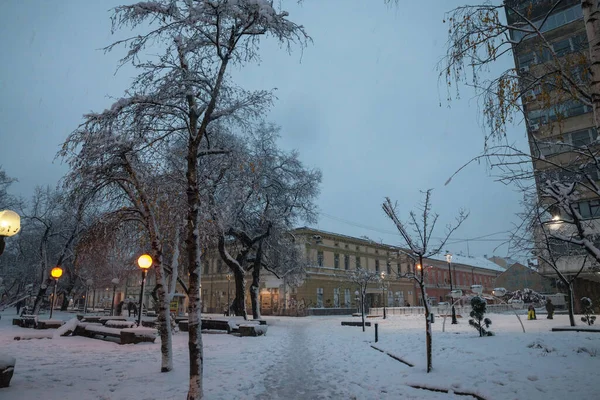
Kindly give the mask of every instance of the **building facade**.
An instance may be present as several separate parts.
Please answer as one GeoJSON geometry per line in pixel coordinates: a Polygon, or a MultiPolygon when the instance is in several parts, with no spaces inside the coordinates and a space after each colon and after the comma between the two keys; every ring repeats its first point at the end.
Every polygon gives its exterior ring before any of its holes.
{"type": "MultiPolygon", "coordinates": [[[[516,30],[511,30],[512,47],[522,95],[522,100],[531,153],[534,157],[533,168],[539,195],[546,180],[572,182],[582,178],[584,172],[597,182],[600,178],[599,169],[592,163],[582,161],[577,149],[593,144],[597,137],[592,108],[564,89],[568,85],[589,85],[589,49],[580,0],[564,0],[560,2],[545,0],[509,0],[505,3],[507,22],[513,26],[521,26],[525,29],[529,28],[522,15],[532,22],[544,36],[544,41],[538,35],[516,30]]],[[[551,243],[551,250],[557,258],[557,267],[563,274],[577,274],[586,259],[584,250],[580,247],[557,241],[551,243]]],[[[600,197],[586,190],[580,190],[580,199],[574,208],[592,229],[600,232],[600,197]]],[[[575,282],[575,288],[586,288],[586,292],[576,289],[575,298],[586,296],[597,298],[600,293],[600,276],[586,267],[578,279],[587,282],[575,282]]],[[[548,229],[558,229],[565,216],[558,210],[549,209],[557,223],[548,225],[548,229]]],[[[551,267],[539,260],[539,273],[548,276],[557,276],[551,267]]],[[[544,239],[539,232],[535,236],[539,244],[544,239]]],[[[591,259],[587,257],[587,266],[593,266],[591,259]]]]}
{"type": "MultiPolygon", "coordinates": [[[[292,231],[302,249],[302,256],[306,261],[306,276],[300,285],[292,286],[268,273],[262,272],[260,292],[261,314],[268,315],[348,314],[359,310],[358,286],[349,279],[349,274],[360,268],[383,276],[382,280],[371,283],[367,289],[365,304],[367,310],[372,307],[398,307],[422,305],[423,301],[420,291],[414,280],[406,276],[415,272],[416,266],[406,254],[406,250],[396,246],[375,242],[366,238],[359,238],[305,227],[292,231]]],[[[454,256],[450,268],[454,289],[460,289],[469,294],[471,285],[475,284],[484,286],[484,293],[491,293],[496,276],[504,269],[484,258],[454,256]]],[[[203,312],[222,313],[233,297],[235,288],[232,281],[227,281],[228,272],[219,258],[215,257],[207,260],[204,266],[202,281],[203,312]]],[[[450,277],[446,258],[442,255],[425,260],[425,285],[429,303],[435,305],[442,301],[449,301],[450,277]]],[[[250,299],[247,295],[247,306],[250,310],[250,299]]]]}

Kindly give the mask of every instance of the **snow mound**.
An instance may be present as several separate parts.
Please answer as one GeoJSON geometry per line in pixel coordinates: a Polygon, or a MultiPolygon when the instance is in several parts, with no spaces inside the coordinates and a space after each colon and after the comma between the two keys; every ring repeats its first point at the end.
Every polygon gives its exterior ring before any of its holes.
{"type": "Polygon", "coordinates": [[[68,332],[73,332],[78,325],[79,321],[76,317],[71,319],[64,324],[53,333],[53,337],[56,338],[62,336],[67,336],[68,332]]]}
{"type": "Polygon", "coordinates": [[[14,357],[3,354],[0,354],[0,369],[5,369],[9,367],[14,367],[16,363],[16,359],[14,357]]]}

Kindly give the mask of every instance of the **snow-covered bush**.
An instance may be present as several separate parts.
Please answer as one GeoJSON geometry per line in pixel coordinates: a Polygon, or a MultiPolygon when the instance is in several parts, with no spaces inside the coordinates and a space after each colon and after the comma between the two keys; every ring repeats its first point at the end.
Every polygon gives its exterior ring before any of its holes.
{"type": "Polygon", "coordinates": [[[492,324],[490,318],[484,318],[485,313],[487,304],[485,298],[478,296],[474,296],[471,300],[472,311],[470,313],[471,319],[469,320],[469,324],[479,331],[480,337],[485,336],[494,336],[493,332],[485,330],[492,324]]]}
{"type": "Polygon", "coordinates": [[[583,297],[582,299],[581,297],[581,302],[582,310],[584,315],[585,316],[581,317],[582,322],[586,322],[589,326],[590,325],[594,324],[596,317],[594,313],[592,305],[593,305],[591,299],[587,297],[583,297]]]}

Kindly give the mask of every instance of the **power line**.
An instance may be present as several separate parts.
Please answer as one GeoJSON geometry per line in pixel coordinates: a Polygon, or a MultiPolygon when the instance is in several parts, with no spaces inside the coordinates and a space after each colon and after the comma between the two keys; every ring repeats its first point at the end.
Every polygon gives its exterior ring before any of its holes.
{"type": "MultiPolygon", "coordinates": [[[[380,233],[398,236],[402,236],[396,231],[390,231],[366,225],[328,214],[323,212],[319,212],[319,214],[327,218],[341,222],[346,224],[352,226],[380,233]]],[[[448,240],[448,244],[455,244],[472,241],[475,242],[501,242],[508,241],[508,238],[490,239],[485,239],[494,236],[509,233],[509,231],[501,231],[492,233],[471,238],[452,238],[448,240]]],[[[434,239],[439,240],[444,240],[440,237],[431,237],[434,239]]]]}

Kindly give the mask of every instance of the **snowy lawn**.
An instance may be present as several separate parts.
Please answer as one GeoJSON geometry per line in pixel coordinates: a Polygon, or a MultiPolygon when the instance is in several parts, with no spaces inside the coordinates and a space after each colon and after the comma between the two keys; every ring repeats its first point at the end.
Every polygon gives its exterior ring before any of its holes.
{"type": "MultiPolygon", "coordinates": [[[[380,324],[380,341],[375,345],[373,326],[364,333],[360,327],[341,327],[341,320],[359,320],[351,317],[268,318],[269,328],[266,336],[242,338],[221,333],[204,334],[205,356],[205,395],[207,399],[400,399],[473,399],[473,397],[414,389],[410,385],[474,393],[488,400],[505,399],[540,399],[597,398],[597,372],[600,365],[600,333],[582,332],[550,332],[551,327],[568,325],[568,316],[556,315],[554,320],[523,320],[527,333],[523,333],[514,314],[489,314],[496,336],[480,338],[463,318],[457,326],[446,320],[446,332],[442,334],[442,318],[433,323],[433,372],[425,373],[424,319],[420,316],[392,316],[386,320],[369,319],[380,324]],[[415,365],[410,367],[372,348],[372,344],[415,365]]],[[[13,337],[33,330],[10,326],[13,314],[4,311],[0,324],[0,352],[18,358],[10,388],[0,389],[2,400],[33,399],[183,399],[187,390],[187,333],[174,334],[174,372],[160,373],[159,339],[153,344],[119,345],[111,342],[81,337],[60,337],[14,342],[13,337]]],[[[57,313],[57,317],[68,321],[73,315],[57,313]]]]}

